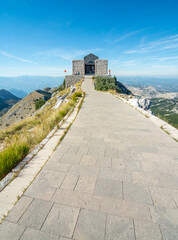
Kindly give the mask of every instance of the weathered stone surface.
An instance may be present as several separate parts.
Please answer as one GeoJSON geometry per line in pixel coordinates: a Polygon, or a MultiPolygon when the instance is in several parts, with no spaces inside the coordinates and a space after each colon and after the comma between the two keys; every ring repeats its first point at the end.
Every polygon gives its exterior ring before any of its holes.
{"type": "Polygon", "coordinates": [[[135,224],[135,228],[136,238],[138,240],[152,240],[150,239],[158,240],[162,240],[162,236],[160,230],[159,225],[151,223],[146,223],[143,221],[134,220],[135,224]]]}
{"type": "Polygon", "coordinates": [[[93,193],[95,187],[96,179],[97,178],[86,176],[80,176],[78,180],[77,184],[75,188],[75,191],[86,193],[94,194],[93,193]]]}
{"type": "Polygon", "coordinates": [[[41,172],[35,180],[33,184],[36,183],[57,188],[60,187],[66,175],[64,172],[49,171],[45,170],[42,172],[41,172]]]}
{"type": "Polygon", "coordinates": [[[59,189],[58,189],[54,195],[52,199],[54,202],[62,204],[66,204],[70,206],[74,206],[74,207],[90,209],[95,210],[99,210],[100,204],[100,200],[96,197],[90,194],[74,191],[59,189]]]}
{"type": "Polygon", "coordinates": [[[13,222],[17,222],[24,213],[29,206],[33,200],[34,199],[29,197],[23,196],[17,203],[14,207],[10,212],[7,217],[6,220],[13,222]]]}
{"type": "Polygon", "coordinates": [[[68,154],[64,154],[62,158],[60,159],[60,163],[73,164],[79,164],[81,160],[82,155],[77,154],[67,153],[68,154]]]}
{"type": "Polygon", "coordinates": [[[63,163],[57,163],[49,161],[46,165],[45,164],[44,170],[53,171],[59,172],[60,171],[66,173],[64,172],[68,172],[68,171],[71,166],[71,164],[63,163]]]}
{"type": "Polygon", "coordinates": [[[133,218],[141,220],[150,222],[151,220],[149,209],[147,205],[135,202],[117,199],[102,199],[101,202],[101,212],[103,212],[120,216],[121,217],[126,217],[133,218]]]}
{"type": "Polygon", "coordinates": [[[99,177],[102,178],[113,180],[126,181],[131,182],[131,177],[130,173],[123,170],[114,169],[108,168],[101,168],[100,172],[99,177]]]}
{"type": "Polygon", "coordinates": [[[178,239],[178,226],[168,225],[162,225],[160,226],[163,238],[163,240],[174,240],[178,239]]]}
{"type": "Polygon", "coordinates": [[[81,165],[94,166],[96,165],[96,159],[94,157],[87,155],[83,155],[80,163],[81,165]]]}
{"type": "Polygon", "coordinates": [[[122,193],[122,183],[121,181],[111,180],[106,179],[98,178],[94,192],[95,195],[104,197],[113,198],[117,198],[121,199],[123,198],[122,193]]]}
{"type": "Polygon", "coordinates": [[[97,59],[95,61],[95,75],[107,75],[108,73],[108,62],[107,60],[97,59]]]}
{"type": "Polygon", "coordinates": [[[75,190],[74,189],[79,178],[79,175],[69,174],[67,174],[67,175],[63,182],[61,186],[61,189],[71,190],[75,190]]]}
{"type": "Polygon", "coordinates": [[[105,235],[105,228],[106,214],[98,212],[82,209],[79,215],[79,216],[75,230],[74,234],[74,238],[80,240],[86,240],[90,239],[95,240],[103,240],[105,235]]]}
{"type": "Polygon", "coordinates": [[[107,215],[106,230],[106,239],[109,240],[135,240],[134,228],[133,224],[133,220],[132,220],[128,218],[121,218],[117,216],[109,215],[107,215]]]}
{"type": "Polygon", "coordinates": [[[102,157],[97,157],[96,165],[97,167],[106,168],[111,168],[112,164],[112,158],[110,157],[106,157],[100,156],[102,157]]]}
{"type": "Polygon", "coordinates": [[[84,60],[73,60],[72,63],[72,74],[75,75],[85,75],[84,62],[84,60]]]}
{"type": "Polygon", "coordinates": [[[56,190],[56,188],[49,186],[44,185],[46,184],[42,184],[36,183],[34,182],[27,190],[24,194],[26,196],[33,197],[31,198],[36,198],[49,201],[52,197],[54,193],[56,190]]]}
{"type": "Polygon", "coordinates": [[[134,171],[132,173],[132,179],[133,183],[138,184],[143,184],[153,186],[163,187],[163,185],[160,178],[158,174],[154,174],[151,172],[149,173],[134,171]]]}
{"type": "Polygon", "coordinates": [[[152,197],[154,205],[157,206],[171,208],[177,208],[177,207],[172,196],[170,192],[171,191],[165,188],[159,188],[151,186],[150,185],[150,190],[152,197]]]}
{"type": "Polygon", "coordinates": [[[63,205],[55,204],[49,214],[42,228],[43,231],[47,231],[48,232],[53,233],[64,236],[65,237],[71,238],[73,234],[74,229],[77,219],[79,213],[79,209],[63,205]]]}
{"type": "Polygon", "coordinates": [[[124,160],[121,158],[113,158],[112,156],[112,168],[115,169],[116,168],[120,170],[126,170],[126,168],[124,160]]]}
{"type": "MultiPolygon", "coordinates": [[[[38,230],[30,228],[27,228],[23,234],[21,238],[21,240],[59,240],[59,237],[59,236],[49,233],[48,233],[38,230]]],[[[61,240],[61,237],[60,239],[61,240]]]]}
{"type": "Polygon", "coordinates": [[[3,221],[0,225],[0,236],[2,240],[19,240],[20,236],[21,238],[23,231],[24,233],[25,228],[24,226],[17,224],[5,221],[3,221]]]}
{"type": "Polygon", "coordinates": [[[53,204],[52,202],[45,201],[37,199],[35,199],[28,208],[18,222],[22,225],[37,229],[40,229],[48,214],[53,204]]]}
{"type": "Polygon", "coordinates": [[[150,210],[153,222],[156,223],[160,224],[164,224],[177,225],[178,227],[178,209],[172,209],[160,207],[150,207],[150,210]]]}
{"type": "Polygon", "coordinates": [[[99,173],[99,168],[90,166],[76,165],[74,165],[70,168],[69,173],[78,175],[87,176],[93,177],[97,177],[99,173]]]}
{"type": "Polygon", "coordinates": [[[125,182],[123,184],[124,199],[126,200],[139,202],[148,204],[152,205],[152,201],[150,193],[148,187],[147,187],[143,185],[134,184],[125,182]]]}

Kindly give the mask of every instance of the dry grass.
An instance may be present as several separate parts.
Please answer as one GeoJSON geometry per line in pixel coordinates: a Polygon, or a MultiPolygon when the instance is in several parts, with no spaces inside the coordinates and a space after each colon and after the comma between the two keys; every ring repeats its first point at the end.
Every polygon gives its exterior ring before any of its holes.
{"type": "MultiPolygon", "coordinates": [[[[0,180],[17,165],[29,152],[31,150],[45,138],[53,128],[59,124],[59,123],[76,104],[78,100],[78,98],[82,96],[82,91],[78,90],[71,96],[67,103],[62,103],[60,107],[56,110],[52,109],[52,103],[48,106],[36,115],[28,118],[20,122],[13,125],[5,130],[0,132],[0,137],[1,145],[3,142],[4,148],[0,153],[0,180]]],[[[70,90],[66,89],[59,93],[62,95],[70,90]]]]}

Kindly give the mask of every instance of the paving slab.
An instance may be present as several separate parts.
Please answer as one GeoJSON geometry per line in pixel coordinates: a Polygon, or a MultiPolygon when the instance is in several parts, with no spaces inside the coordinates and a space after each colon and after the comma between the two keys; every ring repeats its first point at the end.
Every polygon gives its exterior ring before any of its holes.
{"type": "Polygon", "coordinates": [[[121,181],[111,180],[101,178],[97,178],[99,179],[97,180],[94,192],[94,195],[99,196],[111,198],[116,198],[122,199],[123,197],[123,191],[122,187],[123,185],[121,181]]]}
{"type": "Polygon", "coordinates": [[[42,228],[42,230],[48,232],[57,234],[61,236],[71,238],[75,227],[79,212],[79,209],[77,208],[72,207],[63,205],[55,204],[54,205],[49,214],[42,228]]]}
{"type": "Polygon", "coordinates": [[[33,200],[34,199],[29,197],[23,196],[22,196],[19,201],[18,201],[14,207],[10,212],[8,216],[7,215],[6,220],[7,220],[11,222],[18,222],[18,221],[22,216],[33,200]]]}
{"type": "Polygon", "coordinates": [[[155,223],[162,224],[174,225],[178,226],[178,209],[172,209],[160,207],[150,207],[150,210],[153,222],[155,223]]]}
{"type": "Polygon", "coordinates": [[[170,190],[166,188],[159,188],[151,186],[149,188],[150,190],[154,205],[157,206],[171,208],[177,208],[177,207],[170,190]]]}
{"type": "Polygon", "coordinates": [[[83,155],[80,163],[81,165],[90,166],[95,166],[96,164],[96,159],[94,157],[87,155],[83,155]]]}
{"type": "Polygon", "coordinates": [[[36,198],[49,201],[52,197],[55,192],[56,192],[56,188],[55,187],[47,186],[48,185],[33,182],[24,194],[24,195],[29,197],[36,198]]]}
{"type": "Polygon", "coordinates": [[[105,230],[106,214],[98,212],[82,209],[80,212],[79,216],[75,230],[74,234],[74,238],[80,240],[86,240],[90,239],[95,240],[103,240],[105,236],[105,230]]]}
{"type": "Polygon", "coordinates": [[[109,199],[106,198],[101,200],[101,206],[100,211],[103,212],[120,216],[121,217],[135,218],[136,219],[145,221],[149,222],[153,221],[151,219],[149,208],[147,205],[140,203],[129,201],[117,199],[109,199]]]}
{"type": "Polygon", "coordinates": [[[3,221],[0,225],[0,234],[1,232],[0,236],[2,240],[19,240],[25,230],[25,226],[20,225],[18,224],[5,221],[3,221]]]}
{"type": "Polygon", "coordinates": [[[79,178],[79,175],[69,174],[67,174],[61,186],[61,189],[72,190],[74,190],[75,187],[79,178]]]}
{"type": "Polygon", "coordinates": [[[80,176],[77,183],[75,187],[75,191],[86,193],[93,194],[94,188],[95,188],[96,178],[88,176],[80,176]]]}
{"type": "Polygon", "coordinates": [[[148,204],[152,205],[153,204],[150,192],[148,187],[143,185],[130,183],[124,182],[123,183],[123,191],[124,199],[126,200],[139,202],[148,204]]]}
{"type": "MultiPolygon", "coordinates": [[[[40,230],[38,230],[31,228],[27,228],[23,234],[20,240],[33,240],[31,239],[36,240],[36,239],[41,240],[59,240],[59,238],[60,237],[54,234],[44,232],[40,230]]],[[[61,237],[60,239],[61,240],[61,237]]]]}
{"type": "Polygon", "coordinates": [[[174,240],[178,239],[178,226],[170,225],[161,225],[160,228],[162,233],[163,239],[164,240],[174,240]]]}
{"type": "Polygon", "coordinates": [[[74,207],[90,209],[95,210],[99,210],[100,206],[100,199],[93,195],[81,192],[74,191],[68,190],[58,189],[55,193],[51,201],[62,204],[66,204],[70,206],[74,206],[74,207]]]}
{"type": "Polygon", "coordinates": [[[55,188],[59,188],[61,185],[66,175],[64,172],[60,171],[61,172],[53,171],[49,171],[45,170],[41,172],[37,177],[33,183],[34,184],[38,183],[43,185],[50,186],[55,188]]]}
{"type": "Polygon", "coordinates": [[[30,205],[22,216],[18,222],[22,225],[25,226],[37,229],[40,229],[46,218],[53,204],[52,202],[44,201],[45,200],[34,199],[30,205]]]}
{"type": "Polygon", "coordinates": [[[159,225],[151,223],[146,223],[143,221],[134,220],[135,228],[136,240],[152,240],[150,239],[158,240],[162,240],[162,235],[160,230],[159,225]]]}
{"type": "Polygon", "coordinates": [[[121,218],[117,216],[107,214],[106,229],[106,235],[105,239],[110,240],[135,240],[135,234],[134,229],[133,220],[128,218],[121,218]]]}
{"type": "Polygon", "coordinates": [[[106,179],[111,180],[126,181],[131,182],[131,176],[130,172],[126,171],[122,169],[120,170],[119,168],[119,170],[115,168],[114,169],[112,168],[101,168],[100,172],[99,177],[102,178],[106,179]]]}

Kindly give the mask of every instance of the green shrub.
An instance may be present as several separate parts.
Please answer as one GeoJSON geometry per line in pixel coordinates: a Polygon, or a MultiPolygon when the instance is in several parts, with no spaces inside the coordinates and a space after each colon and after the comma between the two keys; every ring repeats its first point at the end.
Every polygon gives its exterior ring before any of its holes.
{"type": "Polygon", "coordinates": [[[113,77],[101,76],[97,76],[95,79],[95,89],[99,91],[107,91],[111,90],[115,91],[119,93],[131,94],[131,91],[126,88],[121,82],[118,82],[116,77],[115,76],[113,77]]]}
{"type": "Polygon", "coordinates": [[[101,91],[116,90],[117,86],[116,87],[116,82],[115,78],[108,77],[98,76],[97,75],[95,82],[95,89],[101,91]]]}
{"type": "Polygon", "coordinates": [[[58,90],[59,92],[65,89],[64,85],[62,83],[58,88],[58,90]]]}
{"type": "Polygon", "coordinates": [[[43,99],[39,99],[35,101],[35,109],[37,110],[41,108],[45,103],[46,101],[43,99]]]}
{"type": "Polygon", "coordinates": [[[28,153],[30,148],[28,144],[24,142],[22,143],[15,143],[6,148],[4,151],[0,152],[0,179],[13,169],[28,153]]]}

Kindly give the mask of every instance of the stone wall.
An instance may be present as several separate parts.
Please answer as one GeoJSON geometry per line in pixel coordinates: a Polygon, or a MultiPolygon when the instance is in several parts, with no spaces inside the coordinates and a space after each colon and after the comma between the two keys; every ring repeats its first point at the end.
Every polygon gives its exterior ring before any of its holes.
{"type": "Polygon", "coordinates": [[[65,87],[67,88],[73,85],[74,85],[82,79],[84,78],[84,75],[66,75],[65,78],[65,87]]]}
{"type": "Polygon", "coordinates": [[[107,75],[108,73],[108,60],[97,59],[96,61],[95,59],[95,75],[107,75]]]}
{"type": "Polygon", "coordinates": [[[79,72],[79,75],[84,75],[85,73],[84,60],[73,60],[72,63],[72,71],[73,75],[77,75],[79,72]]]}

